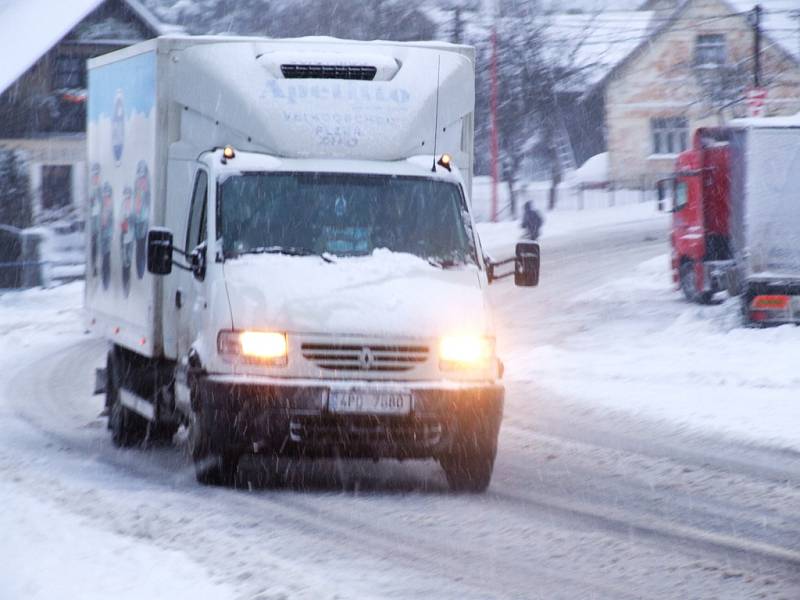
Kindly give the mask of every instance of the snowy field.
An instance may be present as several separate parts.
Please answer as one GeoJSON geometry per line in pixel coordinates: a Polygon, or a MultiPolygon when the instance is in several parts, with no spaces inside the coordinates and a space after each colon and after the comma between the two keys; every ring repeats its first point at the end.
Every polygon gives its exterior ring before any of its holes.
{"type": "MultiPolygon", "coordinates": [[[[8,399],[0,398],[0,430],[3,438],[0,444],[0,513],[0,600],[53,600],[57,598],[73,598],[81,600],[163,598],[194,600],[223,600],[234,597],[229,589],[212,581],[207,572],[180,552],[162,549],[149,543],[146,529],[133,536],[94,527],[90,522],[63,508],[62,495],[67,496],[69,492],[55,487],[35,496],[23,491],[24,466],[19,464],[19,454],[30,434],[25,424],[20,422],[9,406],[8,399]]],[[[83,283],[76,282],[47,290],[38,289],[0,294],[0,372],[4,381],[20,367],[84,339],[82,313],[83,283]]]]}
{"type": "Polygon", "coordinates": [[[533,381],[571,400],[599,406],[708,433],[721,434],[745,441],[800,450],[800,370],[796,364],[800,355],[800,328],[790,325],[763,330],[742,327],[737,299],[730,299],[713,306],[688,305],[681,293],[671,288],[668,254],[643,262],[634,273],[566,301],[560,318],[572,333],[559,343],[519,349],[505,356],[508,380],[533,381]]]}

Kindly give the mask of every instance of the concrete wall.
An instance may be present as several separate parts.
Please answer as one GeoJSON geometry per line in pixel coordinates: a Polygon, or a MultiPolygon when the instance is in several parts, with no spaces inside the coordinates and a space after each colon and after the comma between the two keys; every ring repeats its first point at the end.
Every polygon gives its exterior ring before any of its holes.
{"type": "MultiPolygon", "coordinates": [[[[721,109],[727,101],[714,102],[700,84],[693,62],[697,34],[725,34],[727,66],[738,65],[738,76],[751,85],[753,33],[744,16],[717,18],[732,13],[731,7],[716,0],[694,0],[671,26],[622,66],[606,86],[606,123],[611,175],[615,181],[646,181],[649,186],[659,176],[671,172],[675,155],[653,155],[651,118],[684,116],[688,117],[690,134],[699,126],[724,124],[728,119],[746,115],[747,107],[743,101],[721,109]]],[[[768,89],[767,116],[793,114],[800,111],[800,67],[778,48],[772,47],[766,39],[762,45],[762,86],[768,89]]]]}

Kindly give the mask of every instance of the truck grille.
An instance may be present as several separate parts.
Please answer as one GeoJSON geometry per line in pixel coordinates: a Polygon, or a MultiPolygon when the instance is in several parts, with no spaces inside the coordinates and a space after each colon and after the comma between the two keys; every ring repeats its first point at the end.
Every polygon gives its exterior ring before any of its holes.
{"type": "Polygon", "coordinates": [[[306,64],[283,64],[279,67],[285,79],[333,79],[366,80],[370,81],[375,78],[377,71],[376,66],[348,65],[328,65],[306,64]]]}
{"type": "Polygon", "coordinates": [[[304,358],[314,363],[321,369],[342,371],[391,372],[397,372],[408,371],[427,360],[429,352],[429,347],[421,345],[378,345],[311,343],[303,343],[301,347],[304,358]]]}
{"type": "Polygon", "coordinates": [[[382,420],[371,417],[351,417],[345,420],[327,418],[311,417],[293,419],[290,423],[290,437],[293,442],[317,445],[376,445],[429,447],[439,443],[443,435],[443,425],[437,421],[399,420],[382,420]]]}

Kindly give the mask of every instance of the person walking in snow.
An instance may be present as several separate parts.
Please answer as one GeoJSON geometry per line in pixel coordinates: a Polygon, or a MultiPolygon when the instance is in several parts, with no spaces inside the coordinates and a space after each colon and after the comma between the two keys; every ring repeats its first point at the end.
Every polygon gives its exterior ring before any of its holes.
{"type": "Polygon", "coordinates": [[[528,238],[535,241],[538,238],[540,229],[543,223],[543,220],[539,212],[535,209],[530,201],[526,201],[524,204],[524,208],[522,222],[522,226],[525,231],[528,238]]]}

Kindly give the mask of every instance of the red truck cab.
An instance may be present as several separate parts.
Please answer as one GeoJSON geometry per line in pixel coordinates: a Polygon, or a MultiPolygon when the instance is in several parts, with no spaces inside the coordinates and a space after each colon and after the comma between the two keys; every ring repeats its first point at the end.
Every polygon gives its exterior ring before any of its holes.
{"type": "Polygon", "coordinates": [[[676,161],[676,171],[671,178],[659,182],[660,187],[665,184],[671,186],[672,206],[672,224],[671,235],[673,280],[690,301],[705,303],[711,300],[714,294],[729,287],[728,277],[733,265],[731,246],[729,192],[729,149],[722,130],[700,128],[695,132],[692,148],[679,154],[676,161]]]}

